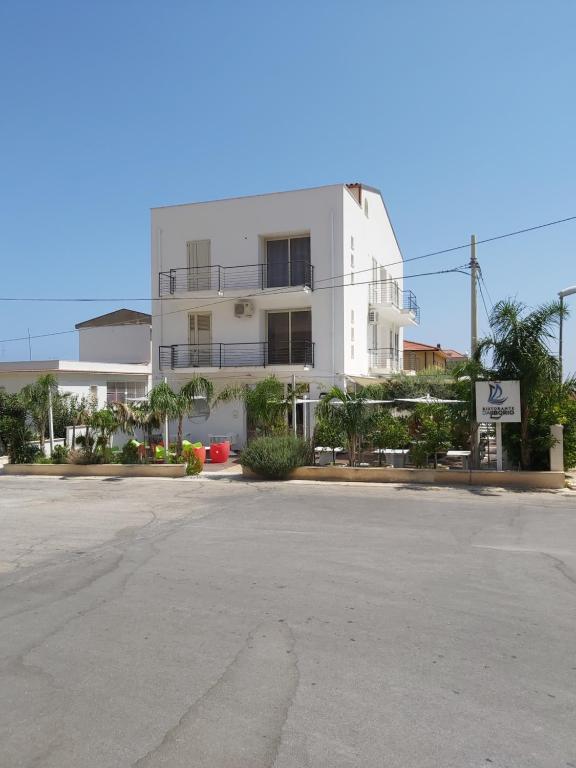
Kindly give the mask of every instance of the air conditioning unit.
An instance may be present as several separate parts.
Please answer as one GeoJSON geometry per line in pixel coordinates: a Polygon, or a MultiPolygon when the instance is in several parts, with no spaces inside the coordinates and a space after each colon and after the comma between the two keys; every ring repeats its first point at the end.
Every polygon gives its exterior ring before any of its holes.
{"type": "Polygon", "coordinates": [[[369,310],[368,313],[368,324],[372,324],[373,325],[378,323],[378,312],[374,310],[369,310]]]}
{"type": "Polygon", "coordinates": [[[243,302],[238,302],[234,304],[234,314],[236,318],[245,317],[252,317],[254,310],[254,306],[252,302],[245,301],[243,302]]]}

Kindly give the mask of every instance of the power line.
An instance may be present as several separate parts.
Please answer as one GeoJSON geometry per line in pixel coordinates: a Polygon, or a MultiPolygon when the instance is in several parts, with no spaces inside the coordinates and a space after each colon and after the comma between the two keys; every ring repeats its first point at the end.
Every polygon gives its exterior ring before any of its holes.
{"type": "MultiPolygon", "coordinates": [[[[161,314],[151,315],[152,318],[159,318],[200,309],[232,301],[238,301],[238,298],[230,298],[192,307],[188,306],[184,308],[161,314]]],[[[74,329],[63,331],[27,336],[29,335],[8,339],[0,340],[0,343],[6,343],[26,340],[29,338],[33,339],[44,338],[66,334],[75,333],[74,329]]],[[[462,265],[457,267],[405,276],[401,279],[408,279],[426,276],[461,272],[460,273],[468,274],[464,272],[467,265],[462,265]]],[[[322,286],[314,290],[325,290],[333,288],[346,288],[367,285],[374,281],[370,280],[357,283],[349,283],[332,286],[322,286]]],[[[127,321],[122,323],[119,323],[114,327],[139,324],[137,321],[127,321]]],[[[291,289],[293,290],[283,291],[284,294],[298,293],[302,293],[302,289],[291,289]]],[[[254,293],[241,298],[250,298],[263,295],[260,293],[254,293]]],[[[270,295],[266,292],[265,296],[270,295]]]]}
{"type": "MultiPolygon", "coordinates": [[[[45,302],[99,302],[106,303],[130,301],[130,302],[147,301],[160,301],[183,300],[179,297],[135,297],[93,298],[88,297],[66,298],[57,298],[35,297],[30,298],[18,297],[0,297],[0,301],[45,302]]],[[[488,243],[523,234],[556,225],[576,220],[576,215],[548,222],[476,241],[477,245],[488,243]]],[[[470,248],[470,242],[463,244],[396,261],[377,266],[384,268],[453,252],[459,250],[470,248]]],[[[353,274],[360,274],[374,269],[370,267],[365,269],[319,279],[316,283],[345,278],[353,274]]],[[[248,297],[238,297],[230,300],[240,300],[248,297]]]]}

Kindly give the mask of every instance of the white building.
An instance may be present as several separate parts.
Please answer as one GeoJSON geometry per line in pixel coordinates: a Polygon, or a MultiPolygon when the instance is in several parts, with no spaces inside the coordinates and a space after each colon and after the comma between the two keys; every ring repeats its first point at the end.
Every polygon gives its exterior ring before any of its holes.
{"type": "Polygon", "coordinates": [[[145,397],[149,391],[151,379],[151,315],[126,309],[122,309],[78,324],[80,360],[53,360],[0,362],[0,388],[10,393],[15,393],[41,376],[50,373],[55,376],[60,391],[86,397],[94,397],[100,409],[113,400],[128,401],[145,397]]]}
{"type": "MultiPolygon", "coordinates": [[[[152,329],[154,382],[167,378],[176,387],[195,374],[210,378],[218,388],[232,382],[254,382],[272,374],[289,384],[295,376],[298,383],[308,383],[311,398],[335,384],[346,387],[352,382],[363,383],[402,370],[403,327],[417,323],[419,312],[413,292],[404,290],[402,255],[379,190],[360,184],[338,184],[317,188],[157,208],[152,210],[152,286],[156,300],[152,329]]],[[[232,434],[239,445],[245,441],[245,418],[239,405],[215,408],[207,422],[190,424],[191,435],[205,440],[209,433],[232,434]]]]}

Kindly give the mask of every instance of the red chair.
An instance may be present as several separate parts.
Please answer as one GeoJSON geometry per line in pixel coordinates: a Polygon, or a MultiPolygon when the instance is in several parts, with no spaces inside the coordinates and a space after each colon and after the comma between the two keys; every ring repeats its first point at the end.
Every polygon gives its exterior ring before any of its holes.
{"type": "Polygon", "coordinates": [[[197,447],[192,445],[192,450],[195,455],[201,462],[203,466],[206,462],[206,448],[203,446],[197,447]]]}
{"type": "Polygon", "coordinates": [[[224,463],[228,460],[230,453],[230,441],[226,441],[221,443],[212,443],[210,446],[210,457],[211,463],[224,463]]]}

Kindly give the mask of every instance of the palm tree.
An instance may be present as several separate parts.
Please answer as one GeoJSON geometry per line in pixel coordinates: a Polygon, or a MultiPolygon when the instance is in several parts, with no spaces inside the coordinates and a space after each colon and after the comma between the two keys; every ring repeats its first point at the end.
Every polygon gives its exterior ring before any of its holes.
{"type": "Polygon", "coordinates": [[[318,414],[319,418],[329,419],[334,423],[338,424],[346,436],[350,466],[354,466],[357,460],[360,439],[367,425],[367,406],[366,397],[363,392],[347,392],[335,386],[322,398],[318,408],[318,414]]]}
{"type": "MultiPolygon", "coordinates": [[[[229,386],[222,390],[214,401],[215,405],[238,400],[244,404],[246,411],[248,429],[265,436],[280,434],[286,431],[286,415],[290,406],[292,394],[286,398],[283,383],[273,375],[253,385],[242,384],[229,386]]],[[[296,396],[300,390],[296,389],[296,396]]]]}
{"type": "Polygon", "coordinates": [[[205,378],[199,376],[195,376],[182,386],[176,397],[177,416],[178,424],[177,431],[176,452],[179,457],[182,452],[183,422],[185,416],[189,415],[193,411],[194,407],[198,400],[205,400],[209,406],[213,396],[213,384],[205,378]]]}
{"type": "Polygon", "coordinates": [[[546,303],[529,312],[525,304],[508,298],[499,302],[494,306],[490,318],[491,335],[480,341],[476,357],[480,363],[487,353],[491,353],[491,364],[486,370],[489,376],[502,380],[520,380],[521,400],[520,447],[520,463],[523,470],[531,468],[532,450],[529,432],[531,418],[536,401],[543,392],[557,384],[559,377],[559,360],[550,352],[549,345],[555,338],[555,330],[561,318],[567,318],[567,309],[558,301],[546,303]]]}
{"type": "Polygon", "coordinates": [[[131,405],[131,417],[134,425],[143,431],[148,442],[148,446],[151,447],[153,430],[161,428],[161,422],[157,413],[153,411],[148,401],[142,401],[131,405]]]}
{"type": "Polygon", "coordinates": [[[58,387],[56,377],[52,374],[46,374],[41,376],[34,382],[22,388],[20,395],[35,429],[36,430],[42,451],[44,450],[45,438],[47,428],[49,420],[50,406],[50,399],[58,396],[58,387]]]}
{"type": "Polygon", "coordinates": [[[177,394],[172,389],[167,382],[162,382],[151,389],[149,396],[149,402],[151,410],[155,413],[159,420],[164,422],[164,440],[165,444],[164,449],[164,462],[168,464],[169,442],[169,433],[168,424],[170,419],[178,418],[180,411],[177,394]]]}

